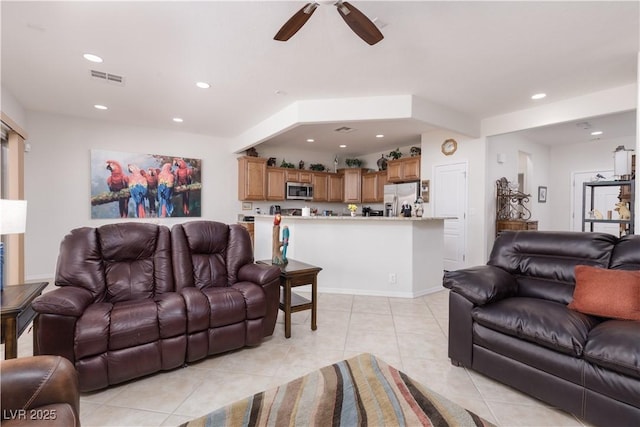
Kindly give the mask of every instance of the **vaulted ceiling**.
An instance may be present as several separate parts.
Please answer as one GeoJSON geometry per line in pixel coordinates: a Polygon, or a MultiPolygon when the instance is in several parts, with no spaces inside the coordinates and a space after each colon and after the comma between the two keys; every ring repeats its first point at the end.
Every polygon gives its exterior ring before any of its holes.
{"type": "MultiPolygon", "coordinates": [[[[300,1],[100,2],[1,2],[2,33],[2,84],[25,109],[233,138],[294,102],[315,99],[393,95],[412,95],[478,119],[637,82],[637,57],[639,49],[639,2],[609,2],[355,1],[351,3],[376,22],[385,39],[371,47],[353,33],[331,4],[323,1],[306,25],[286,43],[272,38],[285,21],[305,3],[300,1]],[[91,77],[91,69],[123,77],[122,84],[91,77]],[[83,53],[97,54],[105,61],[98,64],[85,61],[83,53]],[[547,98],[534,102],[529,97],[537,92],[547,92],[547,98]],[[198,81],[210,83],[209,90],[196,87],[198,81]],[[94,104],[106,105],[108,110],[95,110],[94,104]],[[183,118],[182,124],[171,121],[175,117],[183,118]]],[[[429,128],[426,124],[388,122],[377,130],[405,142],[429,128]]],[[[301,138],[305,132],[297,129],[278,138],[301,138]]],[[[396,144],[387,138],[386,145],[396,144]]]]}

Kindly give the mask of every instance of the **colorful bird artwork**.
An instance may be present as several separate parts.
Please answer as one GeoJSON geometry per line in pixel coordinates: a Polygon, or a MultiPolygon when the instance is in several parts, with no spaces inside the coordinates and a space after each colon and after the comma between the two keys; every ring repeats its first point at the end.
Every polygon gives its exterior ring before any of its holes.
{"type": "Polygon", "coordinates": [[[172,216],[173,210],[173,206],[172,199],[175,177],[172,171],[172,167],[171,163],[164,163],[158,175],[158,188],[157,192],[158,208],[158,213],[160,217],[168,217],[172,216]]]}
{"type": "Polygon", "coordinates": [[[141,174],[146,178],[147,182],[147,198],[149,206],[149,212],[150,216],[157,216],[156,208],[156,204],[158,183],[158,175],[161,169],[149,167],[146,171],[141,169],[141,174]]]}
{"type": "MultiPolygon", "coordinates": [[[[192,179],[192,170],[182,158],[174,158],[175,174],[175,182],[177,186],[187,185],[191,184],[192,179]]],[[[183,215],[188,216],[190,212],[189,206],[190,190],[185,190],[187,191],[182,192],[183,210],[183,215]]]]}
{"type": "Polygon", "coordinates": [[[147,196],[148,185],[147,180],[142,174],[140,168],[134,164],[129,164],[128,169],[131,174],[129,177],[129,190],[135,204],[135,211],[136,217],[141,218],[146,217],[145,206],[145,200],[147,196]]]}
{"type": "MultiPolygon", "coordinates": [[[[111,173],[107,180],[107,185],[109,190],[116,193],[128,187],[129,185],[129,180],[128,176],[124,174],[120,163],[114,160],[106,160],[106,169],[110,171],[111,173]]],[[[119,214],[122,219],[128,217],[128,209],[129,197],[123,197],[118,199],[119,207],[119,214]]]]}

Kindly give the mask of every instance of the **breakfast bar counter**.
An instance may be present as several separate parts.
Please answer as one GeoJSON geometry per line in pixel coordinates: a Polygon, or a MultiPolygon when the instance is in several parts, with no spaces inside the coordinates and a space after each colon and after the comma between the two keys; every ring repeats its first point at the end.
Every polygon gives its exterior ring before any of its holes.
{"type": "MultiPolygon", "coordinates": [[[[324,267],[322,276],[318,283],[318,291],[325,292],[413,298],[442,289],[444,224],[446,218],[426,217],[421,218],[342,216],[282,216],[281,227],[288,226],[290,235],[286,257],[324,267]]],[[[255,215],[255,259],[271,259],[273,215],[255,215]]]]}

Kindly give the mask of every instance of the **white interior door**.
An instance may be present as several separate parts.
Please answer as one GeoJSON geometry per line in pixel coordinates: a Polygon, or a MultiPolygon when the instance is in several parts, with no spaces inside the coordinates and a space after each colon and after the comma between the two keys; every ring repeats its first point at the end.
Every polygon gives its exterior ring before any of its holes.
{"type": "Polygon", "coordinates": [[[454,217],[457,219],[449,219],[444,221],[444,270],[455,270],[465,267],[466,247],[466,231],[467,185],[467,163],[459,163],[434,166],[434,184],[432,197],[434,202],[434,216],[454,217]]]}
{"type": "MultiPolygon", "coordinates": [[[[585,195],[586,197],[584,201],[586,207],[583,213],[583,183],[593,181],[598,174],[605,177],[603,180],[613,180],[613,170],[600,170],[602,171],[581,172],[573,173],[573,194],[572,227],[572,231],[582,231],[582,224],[583,214],[586,218],[591,205],[591,192],[587,191],[585,195]]],[[[597,209],[606,219],[607,211],[612,210],[618,201],[618,197],[620,188],[616,186],[610,187],[598,187],[594,194],[594,209],[597,209]]],[[[596,223],[593,226],[593,231],[603,232],[619,236],[619,224],[596,223]]],[[[618,212],[612,211],[612,219],[618,219],[618,212]]],[[[586,223],[585,231],[591,231],[590,225],[586,223]]]]}

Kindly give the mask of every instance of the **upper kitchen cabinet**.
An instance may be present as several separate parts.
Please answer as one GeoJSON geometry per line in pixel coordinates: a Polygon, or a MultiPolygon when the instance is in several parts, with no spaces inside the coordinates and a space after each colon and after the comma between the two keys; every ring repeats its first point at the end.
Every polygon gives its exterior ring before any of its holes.
{"type": "Polygon", "coordinates": [[[327,202],[343,202],[344,188],[344,175],[337,173],[327,173],[328,179],[328,193],[327,202]]]}
{"type": "Polygon", "coordinates": [[[312,183],[312,172],[304,170],[289,169],[285,169],[286,182],[307,183],[312,183]]]}
{"type": "Polygon", "coordinates": [[[338,171],[343,175],[344,183],[344,195],[343,201],[349,203],[360,203],[362,200],[362,178],[363,172],[367,169],[357,168],[349,168],[338,171]]]}
{"type": "Polygon", "coordinates": [[[266,186],[265,179],[267,158],[243,156],[238,159],[238,199],[244,201],[265,200],[266,194],[266,186]]]}
{"type": "Polygon", "coordinates": [[[267,190],[266,199],[273,201],[285,201],[285,188],[286,176],[285,169],[281,168],[267,168],[266,175],[267,185],[266,183],[267,190]]]}
{"type": "Polygon", "coordinates": [[[328,174],[326,173],[316,172],[312,174],[313,194],[313,201],[318,202],[328,202],[328,174]]]}
{"type": "Polygon", "coordinates": [[[394,183],[420,180],[420,176],[421,156],[415,156],[413,157],[402,158],[395,160],[389,160],[387,164],[387,178],[388,182],[394,183]]]}
{"type": "Polygon", "coordinates": [[[361,199],[363,203],[382,203],[384,200],[384,186],[387,182],[387,171],[381,171],[375,172],[364,173],[362,176],[362,197],[361,199]]]}

